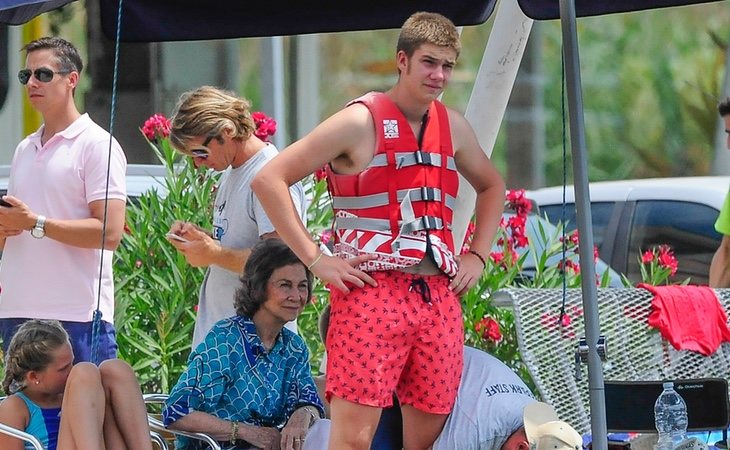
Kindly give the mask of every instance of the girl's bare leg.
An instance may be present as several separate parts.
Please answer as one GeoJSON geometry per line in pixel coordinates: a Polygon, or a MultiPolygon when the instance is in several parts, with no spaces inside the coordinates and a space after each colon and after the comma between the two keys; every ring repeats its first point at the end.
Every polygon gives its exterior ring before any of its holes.
{"type": "Polygon", "coordinates": [[[112,450],[152,450],[152,446],[147,419],[147,414],[139,384],[133,370],[126,362],[116,359],[104,361],[100,366],[101,379],[107,402],[106,415],[104,423],[104,437],[107,449],[112,450]]]}
{"type": "Polygon", "coordinates": [[[68,377],[64,392],[57,450],[104,450],[103,427],[106,401],[100,373],[97,367],[90,363],[79,363],[73,367],[68,377]]]}

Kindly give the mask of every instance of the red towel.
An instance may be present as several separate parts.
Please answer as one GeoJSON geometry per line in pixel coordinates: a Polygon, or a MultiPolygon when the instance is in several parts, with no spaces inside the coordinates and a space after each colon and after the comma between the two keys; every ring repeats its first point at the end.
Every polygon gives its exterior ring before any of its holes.
{"type": "Polygon", "coordinates": [[[730,341],[730,330],[727,323],[727,315],[712,289],[705,286],[682,285],[654,286],[639,283],[638,287],[646,289],[654,294],[652,302],[652,310],[648,318],[648,325],[658,329],[665,340],[669,341],[677,350],[689,350],[698,352],[706,356],[710,355],[716,351],[723,341],[730,341]]]}

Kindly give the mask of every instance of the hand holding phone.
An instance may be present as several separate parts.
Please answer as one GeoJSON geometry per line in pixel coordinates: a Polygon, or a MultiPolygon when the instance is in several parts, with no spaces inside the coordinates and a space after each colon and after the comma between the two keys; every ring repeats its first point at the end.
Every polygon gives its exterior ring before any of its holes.
{"type": "Polygon", "coordinates": [[[189,242],[188,240],[181,236],[173,233],[167,233],[166,236],[167,238],[178,241],[179,242],[185,242],[183,243],[189,242]]]}

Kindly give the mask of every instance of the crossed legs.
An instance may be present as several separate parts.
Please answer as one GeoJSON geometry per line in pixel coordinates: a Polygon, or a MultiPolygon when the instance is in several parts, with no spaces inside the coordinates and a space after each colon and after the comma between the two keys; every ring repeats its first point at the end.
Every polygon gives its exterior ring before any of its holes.
{"type": "Polygon", "coordinates": [[[146,416],[146,412],[140,388],[133,371],[129,365],[121,360],[106,360],[98,367],[90,363],[80,363],[74,366],[68,378],[64,393],[58,443],[58,450],[151,450],[152,448],[146,416]]]}

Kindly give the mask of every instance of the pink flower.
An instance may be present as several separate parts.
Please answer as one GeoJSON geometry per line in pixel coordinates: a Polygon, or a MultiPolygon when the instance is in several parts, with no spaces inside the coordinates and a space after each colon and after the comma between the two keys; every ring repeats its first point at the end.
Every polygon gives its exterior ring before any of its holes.
{"type": "Polygon", "coordinates": [[[471,220],[470,220],[466,229],[464,243],[461,250],[461,254],[467,253],[469,251],[472,238],[473,234],[475,230],[475,223],[471,220]]]}
{"type": "Polygon", "coordinates": [[[521,235],[515,236],[513,240],[515,241],[514,244],[516,248],[523,248],[528,246],[529,244],[529,240],[525,234],[521,235]]]}
{"type": "Polygon", "coordinates": [[[170,122],[163,114],[154,114],[145,121],[141,130],[146,138],[151,141],[156,141],[161,138],[165,138],[169,137],[170,131],[170,122]]]}
{"type": "Polygon", "coordinates": [[[332,231],[333,230],[329,229],[323,231],[320,236],[320,243],[325,244],[325,245],[331,240],[332,236],[332,231]]]}
{"type": "Polygon", "coordinates": [[[671,249],[667,245],[663,245],[659,247],[658,263],[661,267],[670,269],[670,276],[675,275],[678,269],[678,262],[671,249]]]}
{"type": "Polygon", "coordinates": [[[646,250],[642,255],[642,263],[646,264],[652,262],[654,258],[654,254],[652,250],[646,250]]]}
{"type": "Polygon", "coordinates": [[[314,178],[316,182],[326,179],[327,176],[326,167],[324,166],[319,169],[317,169],[314,173],[314,178]]]}
{"type": "Polygon", "coordinates": [[[501,332],[499,323],[494,319],[490,317],[485,317],[475,324],[475,330],[484,340],[491,341],[498,343],[503,337],[501,332]]]}
{"type": "Polygon", "coordinates": [[[526,218],[527,217],[523,216],[516,215],[511,217],[508,220],[508,225],[513,231],[518,230],[524,230],[524,229],[526,222],[526,218]]]}
{"type": "Polygon", "coordinates": [[[275,120],[262,112],[253,112],[252,117],[256,129],[254,132],[255,136],[265,142],[269,142],[269,137],[275,134],[277,128],[277,124],[275,120]]]}
{"type": "Polygon", "coordinates": [[[563,265],[563,261],[558,262],[558,268],[562,270],[563,270],[564,266],[566,271],[571,271],[576,274],[580,274],[580,268],[579,264],[571,260],[566,260],[564,264],[563,265]]]}
{"type": "Polygon", "coordinates": [[[510,209],[514,210],[518,216],[526,216],[530,212],[532,208],[532,204],[530,200],[525,197],[525,189],[520,189],[518,190],[508,190],[506,194],[507,206],[510,209]]]}

